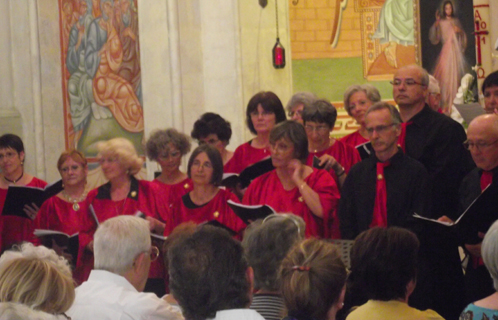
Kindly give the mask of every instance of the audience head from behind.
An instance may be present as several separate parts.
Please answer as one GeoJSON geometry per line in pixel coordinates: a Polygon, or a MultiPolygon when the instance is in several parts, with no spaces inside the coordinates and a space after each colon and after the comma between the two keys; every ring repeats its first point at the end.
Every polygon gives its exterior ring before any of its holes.
{"type": "Polygon", "coordinates": [[[279,293],[280,289],[279,269],[282,261],[285,257],[290,249],[297,243],[304,239],[305,223],[301,217],[291,214],[271,214],[263,220],[258,220],[250,224],[245,231],[242,243],[249,265],[253,268],[254,274],[254,287],[256,291],[279,293]]]}
{"type": "Polygon", "coordinates": [[[334,320],[337,312],[341,309],[344,303],[345,287],[347,276],[346,268],[340,257],[337,247],[332,243],[322,240],[311,238],[299,243],[292,248],[282,263],[280,274],[282,285],[281,291],[288,311],[288,318],[299,319],[334,320]]]}
{"type": "Polygon", "coordinates": [[[66,315],[62,314],[58,315],[51,314],[41,311],[33,309],[26,305],[12,302],[0,302],[0,319],[5,320],[65,320],[69,319],[66,315]]]}
{"type": "Polygon", "coordinates": [[[316,95],[310,92],[298,92],[293,95],[289,101],[286,106],[286,110],[290,120],[296,121],[303,124],[302,114],[304,109],[308,107],[317,99],[316,95]]]}
{"type": "Polygon", "coordinates": [[[469,150],[474,161],[477,167],[485,171],[491,171],[497,167],[498,167],[498,115],[492,114],[486,114],[474,118],[470,123],[467,132],[467,139],[464,143],[465,147],[469,150]]]}
{"type": "Polygon", "coordinates": [[[421,311],[408,306],[408,299],[415,289],[417,274],[417,261],[419,246],[419,241],[416,235],[409,230],[397,227],[391,227],[385,228],[375,227],[363,232],[356,238],[350,253],[351,265],[350,286],[366,294],[367,302],[353,310],[348,316],[347,320],[353,320],[369,318],[375,320],[380,319],[384,320],[399,319],[402,313],[404,319],[444,319],[431,309],[421,311]]]}
{"type": "Polygon", "coordinates": [[[263,319],[255,311],[247,309],[251,303],[252,282],[253,274],[245,258],[241,244],[230,236],[227,231],[220,228],[202,224],[194,233],[175,242],[168,251],[170,286],[171,292],[178,302],[186,320],[203,320],[209,318],[229,317],[233,318],[237,317],[250,316],[254,319],[263,319]]]}
{"type": "MultiPolygon", "coordinates": [[[[75,286],[73,281],[70,267],[67,261],[63,257],[59,256],[52,250],[42,246],[35,247],[30,243],[25,243],[13,250],[7,251],[0,257],[0,301],[3,303],[11,302],[25,305],[33,309],[56,315],[62,314],[68,310],[74,301],[75,295],[75,286]]],[[[2,309],[7,305],[3,305],[2,309]]],[[[2,312],[6,312],[7,308],[2,312]]]]}
{"type": "Polygon", "coordinates": [[[124,215],[109,219],[100,224],[94,236],[94,269],[106,271],[123,276],[137,291],[141,292],[144,288],[147,280],[151,262],[151,254],[158,249],[151,246],[151,241],[148,221],[134,216],[128,216],[124,215]]]}
{"type": "Polygon", "coordinates": [[[482,254],[483,261],[491,276],[493,280],[493,284],[496,291],[498,291],[498,221],[495,221],[486,233],[483,241],[481,250],[482,254]]]}

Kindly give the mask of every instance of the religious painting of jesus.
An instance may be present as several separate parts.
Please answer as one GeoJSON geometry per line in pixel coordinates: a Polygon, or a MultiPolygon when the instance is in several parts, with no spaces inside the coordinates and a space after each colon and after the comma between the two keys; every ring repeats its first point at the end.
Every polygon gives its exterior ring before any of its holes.
{"type": "Polygon", "coordinates": [[[61,53],[66,148],[74,148],[83,152],[88,158],[97,156],[97,143],[116,137],[123,137],[131,140],[140,155],[144,153],[142,143],[144,129],[141,84],[141,74],[139,50],[138,14],[137,0],[59,0],[61,53]]]}
{"type": "Polygon", "coordinates": [[[427,0],[420,0],[420,30],[422,50],[422,66],[439,81],[444,112],[449,113],[460,84],[461,79],[465,73],[469,73],[476,62],[475,51],[473,8],[472,1],[460,0],[445,0],[441,1],[427,0]]]}

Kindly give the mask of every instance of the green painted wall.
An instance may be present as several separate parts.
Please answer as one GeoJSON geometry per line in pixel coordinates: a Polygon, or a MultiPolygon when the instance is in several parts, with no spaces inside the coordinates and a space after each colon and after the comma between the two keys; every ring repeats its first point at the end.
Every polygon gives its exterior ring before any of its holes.
{"type": "Polygon", "coordinates": [[[362,63],[361,57],[356,58],[317,59],[301,60],[292,60],[293,78],[293,92],[306,91],[311,91],[321,98],[325,98],[331,101],[342,101],[344,92],[351,84],[359,84],[370,83],[377,87],[383,100],[388,99],[392,99],[392,87],[389,81],[368,81],[363,78],[362,63]]]}

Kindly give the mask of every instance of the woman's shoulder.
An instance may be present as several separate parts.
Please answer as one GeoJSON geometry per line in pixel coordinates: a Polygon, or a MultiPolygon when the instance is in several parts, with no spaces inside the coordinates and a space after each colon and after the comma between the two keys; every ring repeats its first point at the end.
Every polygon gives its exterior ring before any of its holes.
{"type": "Polygon", "coordinates": [[[27,185],[27,186],[34,187],[40,187],[42,188],[46,186],[48,184],[45,181],[33,176],[31,180],[27,185]]]}

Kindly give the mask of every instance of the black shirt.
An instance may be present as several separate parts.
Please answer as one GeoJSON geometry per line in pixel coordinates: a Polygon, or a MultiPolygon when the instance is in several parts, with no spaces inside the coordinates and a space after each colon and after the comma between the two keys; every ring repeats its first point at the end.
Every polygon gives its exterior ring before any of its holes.
{"type": "MultiPolygon", "coordinates": [[[[384,169],[387,193],[387,221],[389,226],[398,226],[413,229],[414,223],[413,212],[424,215],[427,209],[426,195],[427,171],[421,163],[407,156],[401,150],[389,160],[391,164],[384,169]]],[[[341,235],[343,239],[353,239],[361,232],[368,229],[372,221],[373,212],[376,194],[377,172],[376,167],[378,160],[374,154],[368,158],[353,166],[348,175],[341,190],[341,196],[338,213],[340,222],[341,235]]]]}
{"type": "Polygon", "coordinates": [[[428,192],[432,210],[431,217],[438,218],[444,215],[454,219],[458,216],[458,189],[464,176],[475,167],[468,151],[464,148],[463,143],[466,139],[466,134],[462,126],[454,120],[431,109],[426,105],[424,109],[411,118],[408,122],[412,122],[406,128],[405,153],[423,164],[429,173],[429,179],[428,192]]]}

